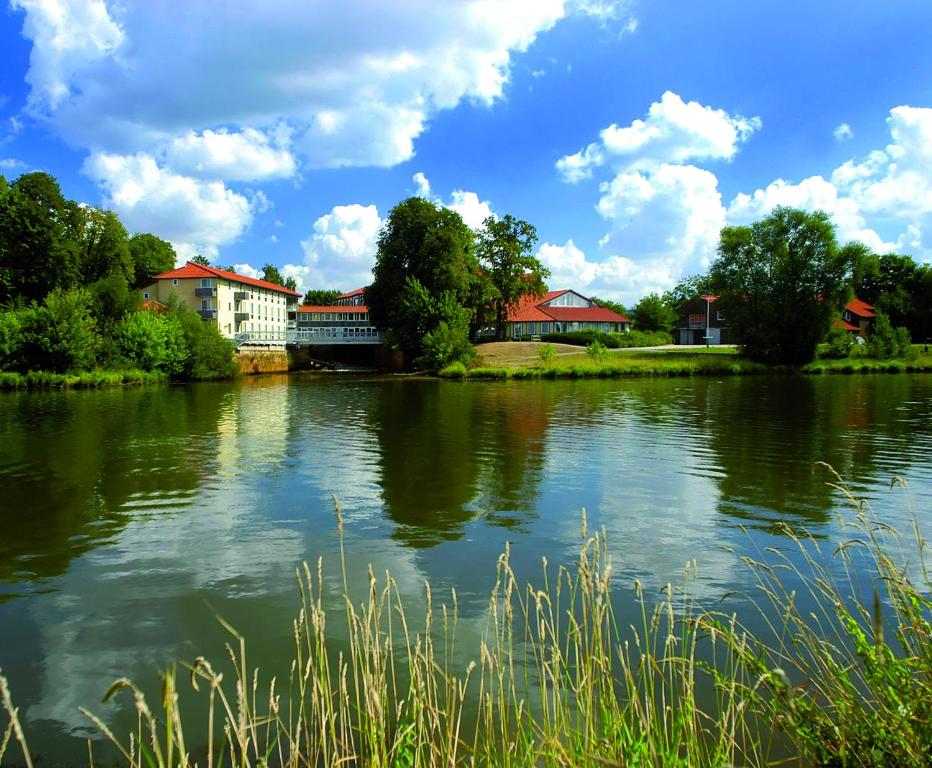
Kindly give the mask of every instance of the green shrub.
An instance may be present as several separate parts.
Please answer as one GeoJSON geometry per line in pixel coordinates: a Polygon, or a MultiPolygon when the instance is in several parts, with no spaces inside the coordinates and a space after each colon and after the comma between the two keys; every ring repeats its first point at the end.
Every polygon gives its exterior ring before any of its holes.
{"type": "Polygon", "coordinates": [[[177,377],[183,372],[188,352],[182,327],[177,318],[169,315],[162,316],[148,311],[138,311],[128,314],[116,327],[115,340],[120,356],[128,365],[148,371],[159,371],[171,377],[177,377]]]}
{"type": "Polygon", "coordinates": [[[551,364],[555,356],[555,350],[552,344],[546,343],[538,347],[537,354],[538,359],[542,365],[551,364]]]}
{"type": "Polygon", "coordinates": [[[181,372],[181,377],[188,380],[233,379],[239,372],[234,355],[234,347],[232,342],[222,336],[214,325],[204,322],[197,313],[184,307],[177,306],[172,309],[171,316],[177,319],[181,327],[188,354],[181,372]]]}
{"type": "Polygon", "coordinates": [[[88,301],[87,294],[81,290],[65,290],[56,288],[41,305],[34,305],[20,312],[20,316],[23,326],[23,339],[19,364],[20,370],[37,370],[60,372],[86,370],[94,366],[100,342],[87,306],[88,301]]]}
{"type": "Polygon", "coordinates": [[[467,371],[466,367],[461,361],[456,361],[444,367],[438,371],[438,376],[444,378],[457,379],[461,379],[465,378],[467,371]]]}
{"type": "Polygon", "coordinates": [[[886,360],[896,358],[908,357],[912,354],[911,341],[908,330],[904,328],[893,328],[886,314],[878,311],[875,316],[867,342],[867,355],[875,359],[886,360]]]}
{"type": "Polygon", "coordinates": [[[826,338],[826,342],[822,352],[822,357],[832,359],[842,359],[850,356],[855,343],[850,333],[843,328],[841,324],[833,326],[826,338]]]}
{"type": "Polygon", "coordinates": [[[0,370],[7,370],[15,368],[19,360],[23,336],[22,322],[18,313],[13,311],[0,312],[0,370]]]}
{"type": "Polygon", "coordinates": [[[631,348],[668,345],[672,343],[672,338],[671,334],[663,331],[651,331],[633,330],[629,332],[621,334],[612,334],[612,336],[617,342],[617,346],[623,348],[631,348]]]}
{"type": "Polygon", "coordinates": [[[586,348],[586,353],[593,362],[598,363],[604,362],[607,352],[606,346],[602,344],[600,340],[596,338],[589,343],[586,348]]]}
{"type": "Polygon", "coordinates": [[[607,348],[618,348],[620,346],[619,338],[620,334],[611,334],[591,329],[588,330],[576,331],[561,333],[545,334],[540,337],[542,342],[548,342],[566,344],[578,346],[587,346],[594,340],[598,340],[601,344],[607,348]]]}
{"type": "Polygon", "coordinates": [[[466,324],[457,323],[453,324],[449,323],[445,320],[441,320],[435,328],[424,335],[421,347],[422,353],[415,361],[416,366],[432,371],[436,371],[453,362],[459,362],[465,365],[471,362],[475,356],[475,352],[469,340],[466,324]]]}

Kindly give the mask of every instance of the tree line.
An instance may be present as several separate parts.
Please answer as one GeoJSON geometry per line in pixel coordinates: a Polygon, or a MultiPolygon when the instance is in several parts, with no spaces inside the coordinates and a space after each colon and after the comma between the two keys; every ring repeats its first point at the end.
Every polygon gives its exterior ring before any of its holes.
{"type": "Polygon", "coordinates": [[[41,370],[60,373],[100,370],[141,369],[174,378],[196,379],[231,376],[235,370],[231,344],[194,312],[178,304],[161,313],[141,311],[138,290],[151,283],[154,275],[174,268],[176,256],[171,244],[147,232],[130,235],[115,213],[64,198],[57,180],[47,173],[26,173],[10,183],[0,175],[0,370],[21,372],[41,370]]]}

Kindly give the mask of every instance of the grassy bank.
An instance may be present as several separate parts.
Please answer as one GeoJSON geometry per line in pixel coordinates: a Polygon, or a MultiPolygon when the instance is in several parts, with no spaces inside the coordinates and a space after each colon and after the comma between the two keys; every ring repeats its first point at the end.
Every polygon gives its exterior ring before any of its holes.
{"type": "Polygon", "coordinates": [[[121,371],[93,371],[68,374],[39,371],[33,371],[23,374],[15,372],[0,372],[0,390],[33,389],[85,389],[120,386],[160,383],[168,381],[168,377],[160,373],[137,370],[123,370],[121,371]]]}
{"type": "Polygon", "coordinates": [[[916,345],[913,359],[907,360],[876,360],[863,357],[839,359],[819,359],[800,368],[761,364],[742,358],[735,348],[718,348],[679,350],[672,348],[649,350],[608,350],[601,360],[594,360],[585,353],[561,352],[544,361],[528,350],[539,350],[546,345],[521,345],[512,357],[507,354],[507,345],[486,357],[495,361],[497,365],[483,365],[481,357],[479,366],[468,368],[456,363],[439,371],[440,377],[455,379],[559,379],[570,378],[613,378],[643,376],[672,377],[714,375],[755,375],[771,373],[800,373],[807,374],[932,372],[932,356],[924,346],[916,345]]]}
{"type": "MultiPolygon", "coordinates": [[[[694,568],[686,568],[685,585],[649,595],[635,581],[632,595],[641,608],[639,620],[623,626],[613,607],[612,593],[620,589],[603,535],[591,535],[583,523],[579,557],[572,566],[554,568],[545,562],[539,583],[522,583],[513,570],[508,549],[499,559],[482,638],[472,648],[457,648],[458,597],[433,595],[429,586],[406,606],[395,580],[370,573],[368,591],[350,595],[345,557],[342,564],[342,621],[338,646],[328,634],[323,596],[330,593],[322,563],[299,571],[300,607],[293,626],[294,654],[288,679],[260,682],[259,671],[246,665],[246,641],[230,626],[229,661],[216,668],[203,658],[165,674],[160,701],[148,702],[130,680],[118,679],[104,697],[129,696],[139,719],[131,735],[113,734],[94,712],[82,710],[132,767],[155,766],[198,765],[375,766],[675,766],[772,765],[776,731],[792,745],[794,764],[833,766],[926,766],[932,743],[932,607],[929,575],[921,568],[925,540],[901,541],[853,501],[850,541],[833,555],[820,551],[817,540],[785,531],[797,555],[791,559],[774,550],[746,563],[759,575],[760,611],[776,624],[766,638],[750,636],[736,616],[703,607],[690,597],[694,568]],[[181,685],[193,686],[207,712],[205,733],[188,730],[178,696],[181,685]],[[874,576],[874,593],[862,595],[864,575],[874,576]],[[854,574],[836,582],[836,573],[854,574]]],[[[0,691],[6,715],[0,754],[29,762],[28,740],[2,677],[0,691]]]]}

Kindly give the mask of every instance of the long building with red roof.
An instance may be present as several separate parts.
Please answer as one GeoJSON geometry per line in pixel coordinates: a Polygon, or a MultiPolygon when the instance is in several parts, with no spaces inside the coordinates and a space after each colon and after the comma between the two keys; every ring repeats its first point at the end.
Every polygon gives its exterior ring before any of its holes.
{"type": "Polygon", "coordinates": [[[628,318],[604,307],[570,289],[548,291],[540,298],[526,294],[509,313],[506,324],[506,338],[585,330],[596,330],[604,332],[626,332],[631,326],[628,318]]]}
{"type": "Polygon", "coordinates": [[[284,345],[288,329],[293,329],[299,293],[281,285],[209,266],[188,262],[183,266],[155,276],[154,282],[143,290],[143,299],[167,303],[172,300],[182,302],[199,313],[204,321],[215,324],[223,336],[247,338],[267,343],[284,345]]]}

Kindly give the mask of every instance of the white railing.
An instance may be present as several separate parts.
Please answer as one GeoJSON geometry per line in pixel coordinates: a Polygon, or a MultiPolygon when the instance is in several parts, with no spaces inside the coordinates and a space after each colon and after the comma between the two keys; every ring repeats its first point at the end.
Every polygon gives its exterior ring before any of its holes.
{"type": "Polygon", "coordinates": [[[233,339],[236,347],[246,345],[269,346],[281,346],[288,343],[288,332],[284,331],[252,331],[236,333],[233,339]]]}
{"type": "Polygon", "coordinates": [[[373,327],[338,327],[320,327],[302,328],[288,331],[288,343],[300,345],[351,344],[381,344],[384,340],[383,334],[373,327]]]}

